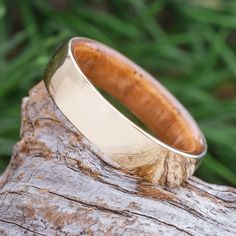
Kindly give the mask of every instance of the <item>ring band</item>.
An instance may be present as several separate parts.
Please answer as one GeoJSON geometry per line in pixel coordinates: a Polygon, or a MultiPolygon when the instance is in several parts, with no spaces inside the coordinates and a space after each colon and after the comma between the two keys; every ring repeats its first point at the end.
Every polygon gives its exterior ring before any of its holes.
{"type": "Polygon", "coordinates": [[[207,150],[207,145],[204,137],[193,118],[171,93],[149,74],[133,62],[118,52],[101,43],[87,38],[78,37],[72,39],[57,50],[46,67],[44,74],[44,80],[46,88],[57,106],[73,125],[92,143],[97,147],[103,159],[113,165],[135,174],[149,181],[166,186],[178,186],[193,174],[207,150]],[[113,96],[123,104],[150,129],[153,135],[145,131],[126,117],[119,111],[105,98],[101,94],[96,88],[100,88],[113,96]]]}

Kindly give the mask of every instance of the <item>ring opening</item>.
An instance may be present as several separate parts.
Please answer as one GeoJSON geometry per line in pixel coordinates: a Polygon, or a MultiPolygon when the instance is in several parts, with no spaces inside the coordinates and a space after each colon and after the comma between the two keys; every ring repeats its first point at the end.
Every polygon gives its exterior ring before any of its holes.
{"type": "Polygon", "coordinates": [[[204,139],[198,127],[195,122],[186,110],[171,93],[154,78],[140,67],[124,56],[116,51],[98,42],[83,38],[73,39],[71,46],[73,55],[80,68],[92,84],[102,89],[117,99],[133,113],[150,129],[154,136],[163,142],[172,147],[187,153],[194,154],[201,154],[204,150],[204,139]]]}

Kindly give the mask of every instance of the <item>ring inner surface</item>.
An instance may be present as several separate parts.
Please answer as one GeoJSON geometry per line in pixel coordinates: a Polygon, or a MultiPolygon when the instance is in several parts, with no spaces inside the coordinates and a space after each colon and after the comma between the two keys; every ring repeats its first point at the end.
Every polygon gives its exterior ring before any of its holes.
{"type": "Polygon", "coordinates": [[[185,109],[177,100],[173,95],[154,78],[140,67],[116,51],[104,45],[92,40],[84,39],[76,39],[71,42],[72,52],[81,70],[94,85],[102,89],[117,99],[123,104],[133,113],[150,129],[154,136],[163,142],[172,147],[187,153],[194,154],[199,154],[203,152],[204,146],[204,141],[201,132],[194,121],[185,109]]]}

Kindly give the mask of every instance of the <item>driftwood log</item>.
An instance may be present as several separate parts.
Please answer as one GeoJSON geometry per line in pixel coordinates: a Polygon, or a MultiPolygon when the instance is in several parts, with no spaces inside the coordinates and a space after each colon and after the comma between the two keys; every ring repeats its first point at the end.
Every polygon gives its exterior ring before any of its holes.
{"type": "Polygon", "coordinates": [[[22,116],[21,139],[15,146],[10,164],[0,180],[0,235],[225,235],[236,235],[236,188],[208,184],[197,178],[193,177],[178,188],[166,188],[143,181],[139,178],[110,166],[99,158],[96,148],[77,131],[56,107],[47,93],[42,82],[30,91],[29,97],[23,99],[22,116]]]}

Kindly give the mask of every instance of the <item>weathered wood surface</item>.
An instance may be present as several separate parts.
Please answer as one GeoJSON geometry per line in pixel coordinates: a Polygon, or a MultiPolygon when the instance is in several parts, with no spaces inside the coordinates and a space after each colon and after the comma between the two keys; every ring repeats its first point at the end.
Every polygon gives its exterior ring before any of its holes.
{"type": "Polygon", "coordinates": [[[0,235],[236,235],[236,189],[229,187],[208,184],[194,177],[178,188],[170,189],[151,184],[112,167],[102,161],[99,157],[95,148],[83,137],[72,126],[55,106],[49,97],[42,82],[32,89],[29,96],[23,100],[22,115],[21,139],[15,146],[11,162],[5,173],[0,179],[0,235]]]}

